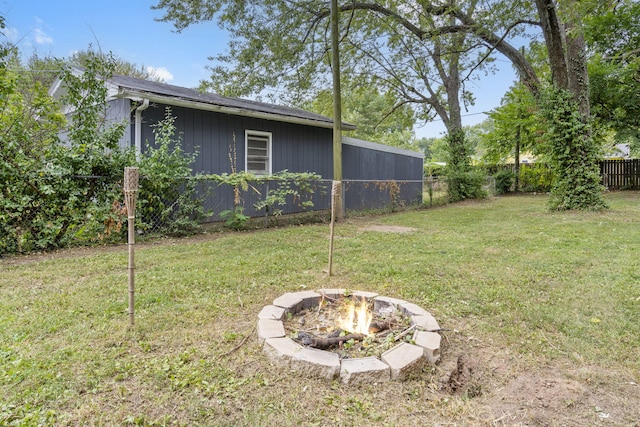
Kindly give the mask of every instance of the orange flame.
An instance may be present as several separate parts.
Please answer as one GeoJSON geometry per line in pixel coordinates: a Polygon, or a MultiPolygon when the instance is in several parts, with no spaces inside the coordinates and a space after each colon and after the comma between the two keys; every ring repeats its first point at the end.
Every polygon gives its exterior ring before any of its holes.
{"type": "Polygon", "coordinates": [[[339,327],[343,330],[352,333],[356,333],[365,335],[369,335],[369,329],[373,316],[373,315],[368,309],[367,302],[364,296],[357,308],[356,305],[353,301],[349,301],[346,306],[347,311],[344,317],[340,317],[338,320],[339,327]]]}

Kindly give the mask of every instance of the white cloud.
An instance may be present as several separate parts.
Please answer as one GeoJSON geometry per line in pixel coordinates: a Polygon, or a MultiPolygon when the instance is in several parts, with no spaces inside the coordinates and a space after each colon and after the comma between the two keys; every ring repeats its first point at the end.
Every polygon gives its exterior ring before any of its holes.
{"type": "Polygon", "coordinates": [[[147,66],[146,71],[152,76],[159,79],[163,82],[169,82],[173,80],[174,76],[164,67],[157,67],[147,66]]]}
{"type": "Polygon", "coordinates": [[[33,38],[36,44],[40,45],[47,44],[51,44],[53,43],[53,39],[42,30],[38,28],[33,29],[33,38]]]}

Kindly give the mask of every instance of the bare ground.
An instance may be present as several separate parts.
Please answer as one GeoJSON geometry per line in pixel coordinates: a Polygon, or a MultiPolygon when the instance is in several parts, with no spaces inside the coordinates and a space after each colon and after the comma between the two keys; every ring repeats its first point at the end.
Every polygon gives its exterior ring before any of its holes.
{"type": "Polygon", "coordinates": [[[565,359],[546,360],[514,353],[512,349],[503,348],[464,337],[461,333],[449,333],[443,351],[442,360],[438,367],[441,385],[441,392],[468,398],[484,408],[482,417],[490,426],[640,426],[640,387],[631,372],[620,372],[565,359]]]}

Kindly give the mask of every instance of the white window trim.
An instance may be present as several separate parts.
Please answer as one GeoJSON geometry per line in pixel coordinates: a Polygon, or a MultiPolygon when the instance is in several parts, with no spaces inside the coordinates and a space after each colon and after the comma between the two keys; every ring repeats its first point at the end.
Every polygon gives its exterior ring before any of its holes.
{"type": "Polygon", "coordinates": [[[245,162],[245,171],[249,171],[248,166],[248,162],[249,158],[248,153],[248,142],[249,136],[265,137],[268,139],[267,144],[267,172],[265,175],[272,175],[272,133],[268,132],[251,130],[245,130],[245,154],[244,158],[245,162]]]}

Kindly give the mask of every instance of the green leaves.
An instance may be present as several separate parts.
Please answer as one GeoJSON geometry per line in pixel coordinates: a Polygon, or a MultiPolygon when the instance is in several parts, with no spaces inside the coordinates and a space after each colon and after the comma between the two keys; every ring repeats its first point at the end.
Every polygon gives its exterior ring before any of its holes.
{"type": "Polygon", "coordinates": [[[508,157],[513,156],[517,143],[521,153],[528,152],[536,152],[536,146],[538,125],[540,121],[537,115],[537,105],[533,96],[523,85],[519,84],[510,89],[503,99],[502,105],[492,111],[489,116],[493,123],[492,131],[482,135],[482,141],[487,150],[482,160],[492,163],[504,162],[508,157]]]}
{"type": "Polygon", "coordinates": [[[30,73],[13,72],[6,69],[0,71],[0,99],[7,101],[0,103],[0,125],[4,131],[0,135],[0,179],[3,183],[0,201],[0,253],[42,250],[64,247],[71,242],[86,242],[112,239],[118,232],[122,219],[117,217],[118,207],[114,202],[121,199],[121,187],[116,183],[127,160],[127,153],[117,150],[117,141],[121,137],[124,125],[103,126],[106,95],[103,82],[97,77],[109,75],[110,65],[97,59],[88,66],[85,75],[74,75],[69,68],[65,71],[66,83],[69,89],[65,101],[71,108],[67,144],[62,144],[57,137],[65,121],[56,104],[40,81],[30,73]]]}
{"type": "MultiPolygon", "coordinates": [[[[411,149],[415,148],[415,136],[413,130],[416,119],[413,110],[407,105],[403,105],[402,101],[393,91],[382,92],[373,84],[363,84],[359,80],[343,81],[343,91],[342,120],[357,125],[357,130],[350,132],[350,136],[364,140],[380,142],[387,145],[411,149]]],[[[305,104],[303,107],[329,117],[333,117],[333,100],[332,91],[328,89],[318,91],[313,101],[305,104]]]]}
{"type": "Polygon", "coordinates": [[[458,129],[454,131],[450,131],[447,137],[447,155],[445,172],[448,182],[448,191],[449,199],[454,202],[470,199],[481,198],[486,197],[486,192],[481,189],[485,178],[482,172],[471,170],[470,161],[470,155],[471,151],[463,129],[458,129]]]}
{"type": "Polygon", "coordinates": [[[274,216],[280,216],[283,212],[283,208],[286,206],[296,205],[305,209],[315,206],[311,198],[316,190],[315,186],[322,177],[314,173],[294,173],[284,170],[265,179],[271,185],[275,184],[275,188],[267,188],[266,194],[262,195],[263,199],[253,205],[256,210],[265,210],[267,214],[274,216]]]}
{"type": "Polygon", "coordinates": [[[137,228],[145,232],[162,233],[173,235],[182,235],[191,234],[199,229],[202,219],[212,214],[204,210],[203,201],[206,193],[196,192],[196,188],[201,180],[201,175],[193,175],[191,166],[195,160],[197,152],[187,153],[182,150],[180,135],[176,135],[175,116],[171,114],[171,109],[167,107],[164,120],[151,126],[155,137],[155,145],[147,148],[143,154],[139,164],[141,176],[137,215],[137,228]]]}

